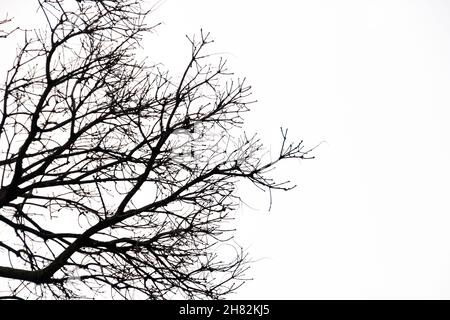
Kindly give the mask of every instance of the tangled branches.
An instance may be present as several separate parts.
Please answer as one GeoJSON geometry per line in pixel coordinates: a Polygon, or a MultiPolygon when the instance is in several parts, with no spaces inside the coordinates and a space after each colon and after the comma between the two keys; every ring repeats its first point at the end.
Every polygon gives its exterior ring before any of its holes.
{"type": "Polygon", "coordinates": [[[182,76],[174,78],[156,66],[149,67],[134,56],[142,35],[152,29],[143,21],[149,12],[143,10],[139,1],[65,1],[47,0],[38,3],[47,21],[47,29],[26,37],[1,89],[0,152],[0,253],[9,259],[9,266],[0,266],[0,277],[11,279],[7,296],[49,298],[90,298],[109,287],[113,297],[158,299],[176,297],[217,299],[237,289],[246,268],[246,255],[238,247],[234,259],[224,260],[220,253],[221,244],[231,243],[227,223],[240,201],[234,186],[239,179],[248,179],[261,188],[289,190],[289,183],[278,183],[267,177],[267,172],[279,162],[289,158],[306,159],[309,152],[301,144],[288,144],[283,130],[281,152],[276,159],[264,162],[263,147],[257,137],[249,138],[241,133],[243,113],[248,110],[250,91],[244,80],[233,79],[222,59],[215,61],[204,51],[211,42],[209,34],[202,33],[189,39],[192,49],[190,59],[182,76]]]}

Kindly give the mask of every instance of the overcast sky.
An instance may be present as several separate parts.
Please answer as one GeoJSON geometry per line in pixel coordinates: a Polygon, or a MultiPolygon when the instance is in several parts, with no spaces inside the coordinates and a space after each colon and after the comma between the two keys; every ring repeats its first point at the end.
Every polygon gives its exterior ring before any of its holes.
{"type": "MultiPolygon", "coordinates": [[[[287,127],[292,139],[304,139],[307,147],[322,143],[315,151],[316,160],[288,162],[276,172],[282,178],[289,178],[299,186],[291,192],[274,194],[272,210],[268,213],[269,197],[252,189],[245,190],[244,199],[248,203],[236,214],[237,239],[257,262],[247,273],[253,279],[230,298],[243,299],[368,299],[450,298],[450,35],[450,5],[448,1],[424,0],[405,0],[373,1],[361,0],[269,1],[167,0],[159,4],[153,16],[154,22],[163,21],[162,25],[142,43],[151,61],[162,62],[175,71],[186,63],[190,47],[183,35],[197,33],[201,27],[217,41],[211,49],[227,57],[236,76],[246,76],[258,101],[247,118],[247,131],[258,132],[275,153],[280,141],[279,126],[287,127]]],[[[25,6],[37,7],[31,1],[0,0],[1,5],[20,21],[30,21],[33,10],[25,10],[25,6]]]]}
{"type": "Polygon", "coordinates": [[[258,101],[248,118],[248,130],[258,131],[275,149],[279,139],[279,126],[288,127],[293,138],[304,139],[309,146],[325,141],[316,151],[317,160],[288,163],[278,174],[293,179],[300,187],[290,193],[275,193],[273,208],[268,214],[268,195],[253,195],[248,201],[252,209],[244,207],[237,220],[238,239],[256,259],[261,258],[248,273],[254,278],[233,297],[240,298],[450,298],[450,179],[450,112],[450,4],[446,1],[260,1],[184,1],[166,0],[157,11],[154,18],[165,22],[146,44],[151,57],[152,47],[164,47],[162,58],[173,67],[183,59],[183,48],[189,49],[182,35],[195,33],[200,27],[211,32],[216,41],[217,52],[223,52],[238,75],[247,76],[258,101]]]}

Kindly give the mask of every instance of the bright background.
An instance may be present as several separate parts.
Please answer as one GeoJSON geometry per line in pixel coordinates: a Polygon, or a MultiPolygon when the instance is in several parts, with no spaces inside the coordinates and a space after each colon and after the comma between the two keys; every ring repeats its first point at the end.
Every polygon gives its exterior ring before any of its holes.
{"type": "MultiPolygon", "coordinates": [[[[307,146],[321,144],[315,152],[316,160],[287,163],[276,173],[300,185],[295,191],[275,193],[272,210],[268,213],[269,197],[252,189],[242,192],[247,203],[237,214],[236,239],[257,260],[247,274],[253,278],[230,299],[450,299],[450,4],[443,0],[318,0],[312,1],[220,0],[166,0],[158,5],[153,17],[154,22],[163,22],[156,32],[146,38],[142,45],[151,61],[160,62],[177,72],[189,57],[189,45],[183,36],[197,33],[201,27],[211,33],[216,42],[211,49],[224,55],[237,76],[246,76],[258,101],[248,116],[246,130],[259,133],[275,153],[280,141],[279,126],[288,127],[291,138],[304,139],[307,146]]],[[[35,7],[32,1],[1,0],[0,14],[5,11],[16,18],[16,22],[31,23],[35,7]]],[[[5,46],[0,52],[2,71],[15,49],[5,46]]]]}

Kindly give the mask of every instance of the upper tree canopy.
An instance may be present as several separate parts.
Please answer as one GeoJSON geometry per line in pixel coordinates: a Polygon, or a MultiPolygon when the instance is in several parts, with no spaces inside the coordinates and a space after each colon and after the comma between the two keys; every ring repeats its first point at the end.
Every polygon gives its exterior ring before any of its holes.
{"type": "Polygon", "coordinates": [[[257,137],[248,138],[242,130],[242,113],[248,110],[250,87],[227,71],[225,60],[207,55],[205,49],[211,41],[209,35],[202,32],[189,39],[192,50],[183,74],[175,78],[160,67],[147,65],[135,57],[142,35],[152,29],[143,20],[148,14],[137,0],[107,1],[40,0],[39,7],[47,22],[45,29],[26,33],[23,43],[1,89],[0,150],[0,268],[0,276],[9,280],[9,286],[1,289],[7,296],[57,298],[96,297],[98,290],[124,298],[218,298],[236,289],[241,283],[243,273],[246,269],[245,253],[238,249],[235,257],[220,257],[220,243],[231,243],[230,225],[225,223],[241,201],[235,190],[237,180],[246,179],[263,189],[290,189],[293,185],[273,181],[266,173],[279,161],[290,158],[306,159],[309,150],[303,150],[302,144],[289,144],[286,140],[286,131],[282,131],[282,145],[278,154],[269,160],[257,137]]]}

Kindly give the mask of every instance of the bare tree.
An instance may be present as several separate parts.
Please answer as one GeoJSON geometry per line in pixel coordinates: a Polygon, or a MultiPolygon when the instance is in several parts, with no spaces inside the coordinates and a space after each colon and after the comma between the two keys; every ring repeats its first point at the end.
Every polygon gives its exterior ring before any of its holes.
{"type": "Polygon", "coordinates": [[[290,182],[277,183],[267,174],[279,161],[291,158],[306,159],[310,150],[304,150],[302,144],[289,144],[286,140],[286,131],[282,130],[282,145],[279,154],[271,160],[256,136],[248,138],[242,130],[242,114],[248,110],[250,91],[244,80],[233,79],[223,59],[205,53],[211,37],[203,32],[189,39],[192,50],[184,72],[173,78],[158,65],[148,66],[134,56],[144,33],[153,29],[143,21],[150,11],[143,9],[139,0],[109,1],[82,1],[40,0],[39,7],[47,22],[47,29],[28,32],[2,87],[0,131],[0,250],[5,266],[0,266],[0,277],[8,279],[8,287],[2,289],[5,296],[21,298],[94,298],[101,290],[120,298],[219,298],[237,289],[247,268],[246,255],[232,240],[231,215],[241,201],[235,189],[238,181],[244,179],[263,189],[292,189],[290,182]],[[219,246],[224,244],[234,245],[235,257],[221,256],[219,246]]]}

